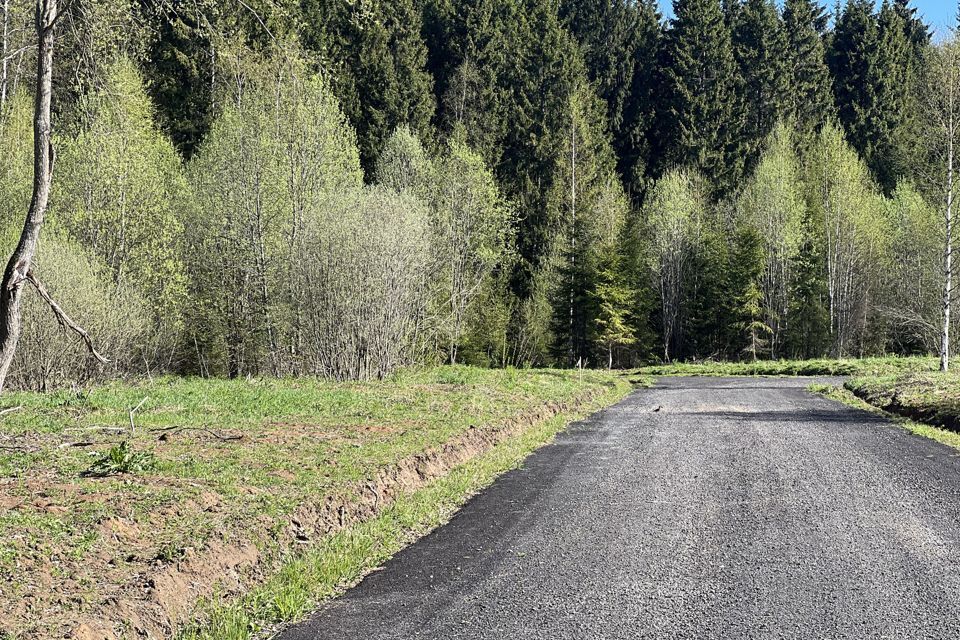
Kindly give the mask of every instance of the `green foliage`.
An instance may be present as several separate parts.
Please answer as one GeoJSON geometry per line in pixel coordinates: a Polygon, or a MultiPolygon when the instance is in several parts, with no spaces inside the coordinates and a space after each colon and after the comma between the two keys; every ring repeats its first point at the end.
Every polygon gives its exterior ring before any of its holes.
{"type": "Polygon", "coordinates": [[[682,313],[693,260],[702,245],[706,211],[706,202],[702,190],[702,178],[687,171],[676,170],[669,173],[654,185],[646,208],[646,233],[650,246],[647,262],[660,303],[660,324],[663,341],[662,359],[669,361],[677,355],[682,343],[682,313]]]}
{"type": "Polygon", "coordinates": [[[787,108],[790,92],[788,68],[788,39],[776,5],[772,0],[746,0],[736,13],[732,31],[733,53],[739,69],[736,108],[730,116],[733,120],[739,116],[740,123],[735,142],[745,155],[745,173],[752,173],[764,145],[776,124],[782,119],[787,108]]]}
{"type": "Polygon", "coordinates": [[[570,122],[565,140],[553,196],[556,210],[562,215],[557,241],[557,287],[553,293],[555,356],[557,361],[567,366],[574,366],[579,362],[593,361],[590,334],[595,323],[598,306],[593,294],[600,257],[618,244],[629,206],[615,172],[615,159],[604,132],[602,105],[587,87],[582,87],[570,98],[569,109],[570,122]]]}
{"type": "Polygon", "coordinates": [[[440,334],[446,343],[449,359],[454,364],[464,338],[476,340],[478,294],[483,290],[493,297],[506,297],[507,291],[496,278],[496,272],[508,270],[512,266],[511,235],[514,218],[513,210],[503,198],[492,174],[478,155],[458,137],[453,137],[440,161],[444,169],[438,181],[435,209],[431,221],[433,236],[432,255],[436,262],[436,278],[440,334]],[[472,336],[465,335],[474,327],[472,336]]]}
{"type": "Polygon", "coordinates": [[[784,28],[787,38],[786,69],[789,79],[789,88],[787,110],[788,115],[793,118],[799,131],[809,140],[832,118],[835,111],[829,70],[826,64],[824,43],[821,34],[827,29],[827,19],[824,10],[816,0],[786,0],[783,9],[784,28]]]}
{"type": "Polygon", "coordinates": [[[878,261],[884,257],[890,233],[882,213],[882,202],[876,193],[867,169],[854,150],[847,145],[841,132],[832,126],[822,130],[816,149],[811,157],[807,185],[809,192],[808,200],[814,217],[821,225],[826,272],[825,277],[829,303],[830,327],[832,342],[831,353],[836,356],[862,352],[868,308],[879,284],[878,261]]]}
{"type": "Polygon", "coordinates": [[[738,129],[734,125],[736,63],[733,54],[730,34],[719,0],[675,0],[674,17],[665,36],[663,79],[662,127],[671,132],[672,138],[667,146],[666,163],[693,167],[704,174],[715,197],[719,197],[734,190],[741,175],[743,158],[734,149],[738,129]]]}
{"type": "Polygon", "coordinates": [[[436,197],[436,184],[442,175],[416,135],[408,126],[404,125],[396,130],[387,141],[379,157],[375,173],[376,184],[401,192],[409,191],[427,204],[432,203],[436,197]]]}
{"type": "MultiPolygon", "coordinates": [[[[925,350],[935,309],[936,210],[943,190],[928,177],[939,176],[943,140],[926,110],[944,91],[927,90],[943,46],[929,47],[929,32],[907,0],[846,1],[832,27],[816,0],[745,0],[676,0],[672,20],[662,24],[655,0],[397,0],[289,0],[240,6],[200,0],[187,12],[148,3],[82,1],[71,6],[67,56],[77,64],[56,66],[57,162],[50,226],[82,246],[96,274],[148,309],[154,327],[138,350],[148,366],[224,375],[322,373],[338,377],[386,375],[400,364],[449,360],[492,365],[577,362],[625,364],[659,351],[662,358],[741,357],[747,337],[754,357],[925,350]],[[375,333],[393,344],[372,360],[364,343],[375,333]]],[[[28,59],[14,52],[0,122],[0,216],[15,226],[26,210],[31,176],[28,59]]],[[[12,23],[23,26],[27,5],[15,0],[12,23]]],[[[26,31],[16,26],[7,49],[24,46],[26,31]]]]}
{"type": "Polygon", "coordinates": [[[925,353],[938,351],[940,337],[942,278],[942,255],[945,244],[945,230],[941,213],[927,203],[912,185],[901,183],[890,200],[885,202],[887,223],[892,231],[890,242],[890,285],[881,291],[883,308],[890,323],[889,334],[892,345],[899,353],[925,353]]]}
{"type": "Polygon", "coordinates": [[[132,62],[121,60],[108,70],[106,87],[82,99],[84,114],[78,134],[60,141],[59,175],[52,198],[52,223],[98,256],[108,267],[114,282],[137,289],[146,300],[161,332],[179,329],[187,292],[187,279],[183,258],[183,224],[179,214],[191,197],[180,161],[171,144],[155,127],[151,105],[138,72],[132,62]]]}
{"type": "Polygon", "coordinates": [[[332,88],[356,131],[362,164],[371,175],[377,159],[387,139],[399,125],[408,125],[422,137],[429,134],[429,125],[435,111],[432,76],[426,71],[427,51],[421,35],[421,14],[414,0],[371,0],[356,3],[345,0],[310,0],[301,4],[307,33],[306,44],[323,57],[332,76],[332,88]]]}
{"type": "Polygon", "coordinates": [[[656,85],[656,65],[649,63],[656,59],[661,37],[659,8],[654,0],[631,2],[623,0],[564,0],[560,5],[559,14],[564,25],[576,39],[584,58],[588,77],[606,106],[607,125],[618,160],[618,170],[629,193],[639,196],[642,191],[649,166],[652,142],[656,85]]]}
{"type": "Polygon", "coordinates": [[[734,323],[732,329],[739,331],[741,339],[737,355],[755,361],[761,356],[769,354],[770,338],[774,331],[765,320],[766,316],[763,303],[764,295],[760,286],[760,281],[765,269],[765,255],[763,239],[756,229],[747,227],[739,230],[731,259],[731,266],[735,270],[730,280],[736,291],[732,291],[734,323]]]}
{"type": "Polygon", "coordinates": [[[608,248],[601,256],[597,267],[594,288],[591,294],[597,306],[593,339],[597,346],[607,352],[607,366],[612,369],[615,364],[618,350],[634,345],[637,341],[634,318],[636,293],[626,279],[618,251],[614,248],[608,248]]]}
{"type": "Polygon", "coordinates": [[[929,38],[922,24],[912,17],[905,6],[896,7],[885,0],[878,15],[873,13],[873,3],[868,0],[850,0],[838,18],[828,55],[839,118],[851,144],[864,159],[885,193],[890,194],[908,169],[904,153],[909,121],[915,117],[916,104],[912,103],[908,89],[913,81],[929,38]]]}
{"type": "MultiPolygon", "coordinates": [[[[111,361],[106,367],[97,363],[76,335],[60,325],[46,302],[29,285],[25,291],[22,312],[24,328],[8,381],[13,388],[46,391],[99,381],[139,369],[151,322],[150,312],[140,293],[128,286],[114,284],[109,268],[89,250],[52,229],[47,229],[34,264],[34,272],[63,310],[92,336],[96,349],[111,361]]],[[[19,235],[19,227],[11,224],[0,230],[0,255],[10,255],[19,235]]]]}
{"type": "Polygon", "coordinates": [[[0,115],[0,156],[4,160],[0,165],[0,224],[10,224],[22,220],[30,203],[33,169],[32,144],[32,105],[29,97],[24,91],[11,96],[0,115]]]}
{"type": "Polygon", "coordinates": [[[938,362],[933,358],[916,358],[874,357],[859,359],[835,359],[781,360],[750,362],[700,362],[650,366],[639,369],[639,373],[649,375],[713,376],[840,376],[863,375],[885,375],[908,372],[935,371],[938,362]]]}
{"type": "Polygon", "coordinates": [[[791,289],[795,283],[795,262],[798,258],[803,240],[803,222],[806,215],[801,168],[794,148],[794,137],[786,126],[781,124],[775,130],[767,143],[767,150],[737,203],[737,216],[739,221],[755,231],[762,247],[764,267],[762,277],[755,281],[761,296],[760,302],[765,325],[771,332],[771,356],[779,357],[787,328],[790,324],[791,289]]]}
{"type": "Polygon", "coordinates": [[[147,15],[155,23],[154,37],[149,40],[148,49],[150,63],[143,67],[144,75],[149,93],[157,109],[157,124],[168,134],[176,148],[189,159],[208,131],[212,120],[213,102],[212,94],[216,46],[204,31],[196,16],[189,12],[177,12],[172,15],[164,15],[158,11],[159,15],[147,15]]]}
{"type": "Polygon", "coordinates": [[[85,477],[106,477],[114,475],[143,473],[151,470],[155,464],[155,459],[151,453],[134,451],[126,439],[117,445],[111,447],[103,456],[99,458],[85,471],[81,475],[85,477]]]}
{"type": "Polygon", "coordinates": [[[280,73],[290,60],[266,60],[240,59],[234,72],[243,80],[235,105],[226,106],[188,169],[196,198],[187,240],[195,301],[192,342],[199,353],[197,367],[204,372],[223,372],[233,375],[272,370],[277,373],[301,366],[296,361],[282,360],[281,353],[290,353],[302,319],[296,317],[304,292],[300,257],[306,249],[307,232],[342,205],[334,197],[358,191],[363,183],[354,135],[326,83],[301,67],[297,73],[280,73]]]}

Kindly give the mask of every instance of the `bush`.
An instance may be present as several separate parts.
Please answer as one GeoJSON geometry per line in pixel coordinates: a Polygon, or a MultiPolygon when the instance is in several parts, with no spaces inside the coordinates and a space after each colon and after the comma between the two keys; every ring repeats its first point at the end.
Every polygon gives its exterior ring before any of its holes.
{"type": "Polygon", "coordinates": [[[339,380],[383,378],[398,368],[419,362],[421,354],[425,311],[427,306],[427,280],[429,257],[428,213],[424,205],[411,196],[380,188],[373,188],[331,201],[311,225],[293,276],[301,281],[294,289],[303,292],[296,304],[295,334],[300,336],[304,370],[339,380]]]}
{"type": "MultiPolygon", "coordinates": [[[[102,265],[79,245],[48,232],[43,236],[35,264],[35,271],[53,298],[67,314],[90,334],[98,351],[111,361],[108,365],[100,365],[89,353],[76,334],[60,326],[50,308],[29,285],[23,297],[22,317],[23,331],[8,381],[10,388],[42,391],[85,384],[130,371],[139,361],[138,348],[148,327],[148,315],[145,305],[130,287],[112,285],[110,276],[102,265]]],[[[0,248],[4,257],[10,255],[18,237],[17,227],[8,227],[0,236],[0,248]]]]}

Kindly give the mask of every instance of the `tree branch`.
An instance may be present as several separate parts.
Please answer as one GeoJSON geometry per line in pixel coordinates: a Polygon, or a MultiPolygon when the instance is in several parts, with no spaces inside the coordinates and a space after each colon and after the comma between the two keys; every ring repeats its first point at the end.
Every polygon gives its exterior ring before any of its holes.
{"type": "Polygon", "coordinates": [[[36,289],[41,298],[46,301],[55,315],[57,320],[60,325],[73,331],[78,334],[93,357],[102,364],[108,364],[110,361],[97,352],[88,333],[70,318],[51,297],[43,285],[36,276],[32,269],[27,271],[26,278],[36,289]]]}

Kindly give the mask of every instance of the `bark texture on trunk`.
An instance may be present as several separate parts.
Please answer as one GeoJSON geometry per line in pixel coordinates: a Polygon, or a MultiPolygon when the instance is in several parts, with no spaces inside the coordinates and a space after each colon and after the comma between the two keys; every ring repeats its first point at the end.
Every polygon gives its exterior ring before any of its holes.
{"type": "Polygon", "coordinates": [[[36,29],[38,40],[37,76],[34,117],[34,173],[32,198],[18,244],[11,257],[0,281],[0,392],[3,389],[21,333],[21,298],[31,268],[48,204],[51,186],[54,157],[51,141],[51,104],[54,34],[54,28],[58,15],[58,0],[37,0],[36,29]]]}
{"type": "Polygon", "coordinates": [[[947,156],[947,177],[945,225],[944,270],[943,315],[943,324],[941,333],[940,370],[944,372],[949,371],[950,361],[950,332],[952,297],[952,273],[953,269],[952,258],[953,209],[954,201],[954,155],[953,132],[953,120],[951,116],[947,156]]]}
{"type": "Polygon", "coordinates": [[[10,0],[2,0],[2,44],[0,44],[0,59],[2,59],[2,63],[0,63],[0,109],[2,109],[6,102],[8,93],[9,45],[10,17],[10,0]]]}

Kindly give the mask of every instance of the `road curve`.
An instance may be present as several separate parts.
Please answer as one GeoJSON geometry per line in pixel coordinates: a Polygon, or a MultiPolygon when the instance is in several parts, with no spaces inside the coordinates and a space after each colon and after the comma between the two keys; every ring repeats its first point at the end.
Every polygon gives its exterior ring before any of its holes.
{"type": "Polygon", "coordinates": [[[473,500],[448,524],[397,555],[387,565],[307,621],[280,634],[282,640],[490,639],[781,638],[960,638],[960,458],[957,451],[913,435],[874,416],[809,394],[804,379],[666,378],[617,405],[576,424],[473,500]]]}

